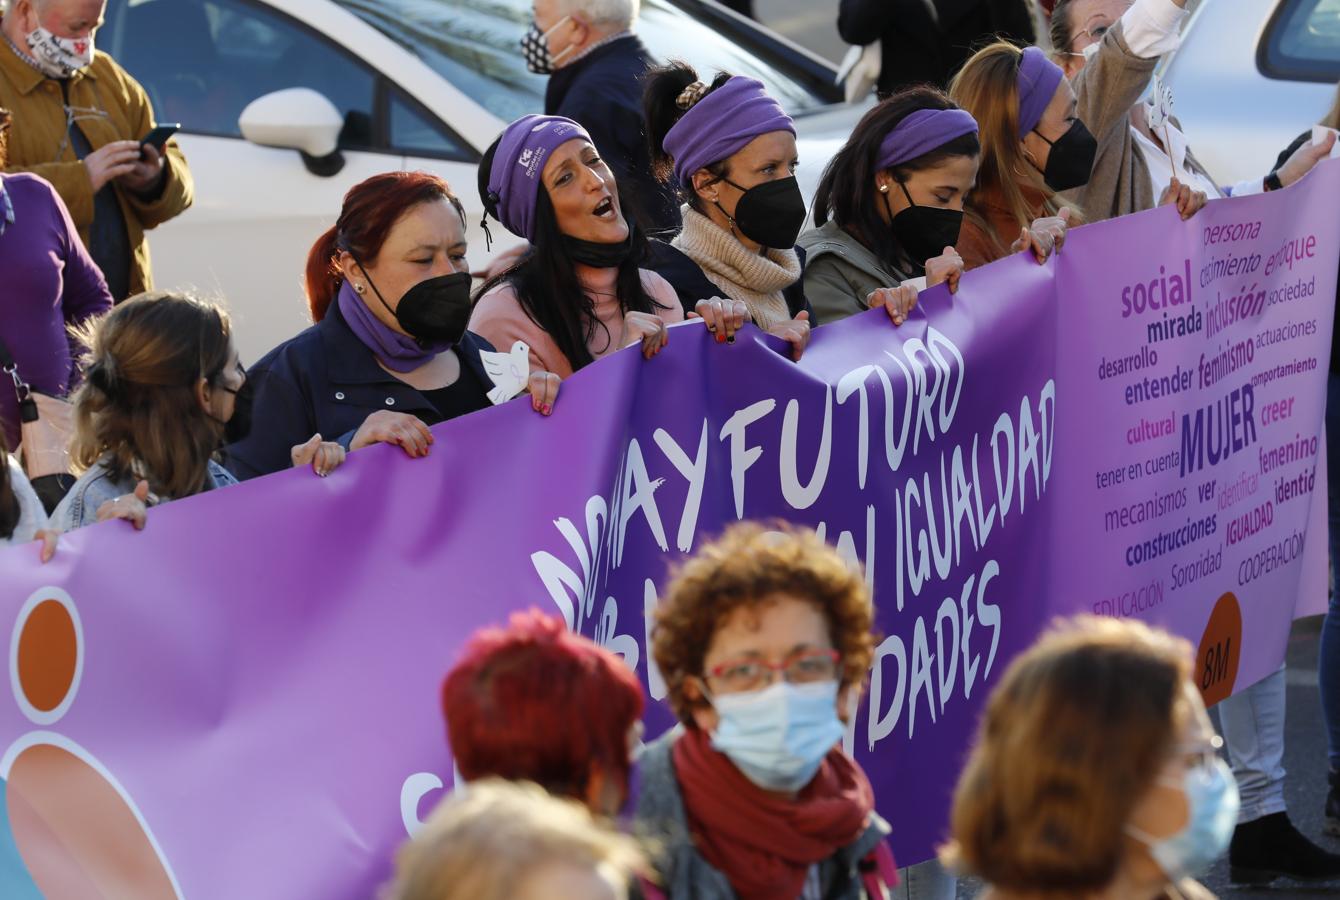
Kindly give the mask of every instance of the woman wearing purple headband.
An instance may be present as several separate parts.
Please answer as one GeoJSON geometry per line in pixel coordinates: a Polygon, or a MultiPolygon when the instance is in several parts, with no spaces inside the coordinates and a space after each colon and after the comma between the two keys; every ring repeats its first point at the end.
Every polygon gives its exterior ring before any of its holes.
{"type": "Polygon", "coordinates": [[[659,245],[655,266],[674,286],[685,311],[702,315],[721,341],[729,340],[746,319],[792,343],[792,358],[799,359],[808,340],[812,313],[803,295],[802,262],[794,247],[805,218],[805,202],[794,176],[798,162],[794,123],[756,79],[719,73],[709,86],[698,80],[697,72],[681,62],[649,72],[643,99],[653,164],[661,178],[672,179],[684,200],[682,229],[669,246],[659,245]]]}
{"type": "Polygon", "coordinates": [[[615,178],[581,125],[564,117],[531,115],[512,122],[485,154],[479,169],[479,188],[486,212],[499,220],[508,230],[530,242],[532,248],[513,267],[490,279],[479,291],[469,328],[502,348],[512,348],[519,340],[528,346],[532,365],[564,377],[606,355],[640,341],[644,357],[654,356],[667,343],[666,325],[684,319],[673,289],[658,274],[638,267],[646,252],[646,239],[625,219],[615,178]]]}
{"type": "Polygon", "coordinates": [[[996,42],[977,52],[952,81],[949,96],[979,122],[982,155],[977,188],[969,199],[958,249],[969,269],[1023,250],[1030,250],[1041,264],[1063,242],[1067,228],[1081,219],[1077,207],[1061,203],[1058,193],[1085,185],[1090,176],[1097,148],[1094,137],[1076,116],[1076,98],[1060,69],[1035,47],[1022,50],[1006,42],[996,42]]]}
{"type": "Polygon", "coordinates": [[[1292,151],[1267,174],[1222,188],[1195,157],[1177,119],[1169,114],[1157,128],[1152,126],[1155,106],[1142,101],[1160,58],[1175,51],[1180,44],[1180,28],[1189,14],[1186,0],[1061,0],[1054,8],[1051,21],[1053,57],[1070,80],[1076,94],[1080,117],[1093,129],[1100,146],[1091,181],[1076,196],[1091,222],[1147,210],[1156,205],[1175,205],[1183,219],[1189,218],[1210,199],[1227,195],[1238,196],[1272,190],[1296,182],[1329,153],[1330,146],[1305,143],[1292,151]]]}
{"type": "Polygon", "coordinates": [[[896,324],[901,324],[916,301],[918,288],[946,282],[953,292],[964,267],[956,249],[966,196],[976,181],[980,150],[975,120],[933,87],[915,87],[890,97],[869,111],[826,169],[815,198],[815,228],[800,236],[800,246],[806,250],[805,292],[822,322],[830,323],[869,308],[883,306],[896,324]]]}

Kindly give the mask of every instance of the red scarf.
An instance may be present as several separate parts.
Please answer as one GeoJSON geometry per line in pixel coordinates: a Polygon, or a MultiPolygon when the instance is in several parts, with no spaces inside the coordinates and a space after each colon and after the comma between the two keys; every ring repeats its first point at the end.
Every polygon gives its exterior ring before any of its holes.
{"type": "Polygon", "coordinates": [[[709,734],[691,727],[677,740],[672,750],[673,767],[683,795],[689,828],[704,859],[728,878],[740,900],[789,900],[801,894],[809,868],[860,838],[874,808],[873,789],[861,768],[837,746],[827,755],[814,779],[793,799],[784,799],[764,791],[744,776],[726,756],[711,747],[709,734]]]}

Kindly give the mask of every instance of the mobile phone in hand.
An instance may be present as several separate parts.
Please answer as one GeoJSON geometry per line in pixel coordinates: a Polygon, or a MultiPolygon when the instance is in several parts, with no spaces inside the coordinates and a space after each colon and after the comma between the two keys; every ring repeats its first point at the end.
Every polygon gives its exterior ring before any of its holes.
{"type": "Polygon", "coordinates": [[[180,123],[161,123],[154,128],[140,141],[141,148],[140,155],[142,160],[145,156],[143,148],[147,145],[152,145],[161,155],[166,143],[180,128],[180,123]]]}

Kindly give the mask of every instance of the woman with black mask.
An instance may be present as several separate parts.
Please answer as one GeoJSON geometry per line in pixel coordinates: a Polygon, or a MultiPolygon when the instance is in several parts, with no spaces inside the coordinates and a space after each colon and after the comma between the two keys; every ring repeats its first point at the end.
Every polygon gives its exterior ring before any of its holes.
{"type": "MultiPolygon", "coordinates": [[[[428,426],[487,407],[494,385],[483,358],[494,346],[466,329],[471,311],[463,210],[444,180],[424,172],[392,172],[369,178],[348,191],[337,223],[318,239],[308,256],[306,279],[308,304],[315,324],[270,352],[247,373],[251,391],[240,398],[250,408],[254,426],[247,435],[231,434],[227,462],[237,477],[248,478],[280,470],[290,465],[290,448],[301,435],[322,434],[352,451],[377,442],[399,445],[411,458],[427,455],[434,439],[428,426]]],[[[557,393],[558,379],[554,374],[533,369],[526,384],[534,410],[548,416],[557,393]]]]}
{"type": "Polygon", "coordinates": [[[482,285],[469,326],[500,347],[511,348],[519,341],[528,345],[532,368],[543,368],[563,379],[600,358],[639,342],[644,357],[654,356],[667,342],[666,326],[684,318],[671,286],[656,274],[638,267],[646,252],[646,240],[625,218],[614,176],[582,126],[564,117],[530,115],[513,122],[486,152],[479,169],[479,190],[486,210],[513,233],[528,240],[530,248],[517,264],[482,285]]]}
{"type": "Polygon", "coordinates": [[[1037,47],[1021,49],[1006,42],[995,42],[974,54],[954,79],[948,94],[979,123],[982,153],[977,186],[970,196],[958,249],[969,270],[1021,250],[1030,250],[1040,264],[1063,243],[1068,226],[1079,222],[1077,207],[1064,205],[1058,194],[1084,185],[1089,180],[1098,144],[1077,115],[1075,94],[1060,69],[1037,47]]]}
{"type": "Polygon", "coordinates": [[[720,73],[707,85],[690,66],[678,62],[649,72],[643,98],[653,163],[660,177],[673,180],[684,199],[682,231],[668,245],[658,245],[654,267],[672,283],[685,311],[701,314],[724,341],[738,325],[741,311],[763,330],[788,340],[797,360],[808,342],[813,313],[804,296],[801,259],[794,246],[805,221],[805,202],[795,177],[798,161],[794,122],[756,79],[720,73]],[[727,299],[704,309],[701,301],[723,294],[727,299]],[[725,305],[725,331],[714,315],[725,305]]]}
{"type": "Polygon", "coordinates": [[[964,265],[956,250],[965,201],[976,180],[980,153],[976,121],[935,88],[917,87],[892,96],[867,112],[825,171],[815,198],[815,228],[800,236],[799,244],[807,253],[804,275],[805,294],[824,323],[831,323],[871,307],[884,306],[896,324],[902,324],[920,288],[945,283],[955,291],[964,265]]]}

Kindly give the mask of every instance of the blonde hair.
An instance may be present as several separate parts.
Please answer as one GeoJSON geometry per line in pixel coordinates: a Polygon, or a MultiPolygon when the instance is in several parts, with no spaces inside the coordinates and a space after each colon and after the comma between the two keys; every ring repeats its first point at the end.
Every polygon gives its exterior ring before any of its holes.
{"type": "Polygon", "coordinates": [[[150,292],[129,299],[104,316],[72,331],[74,338],[89,348],[83,383],[73,396],[75,430],[70,449],[76,468],[84,471],[102,459],[114,479],[146,479],[153,491],[165,497],[181,498],[201,491],[207,482],[209,460],[222,442],[225,426],[203,410],[196,396],[200,378],[212,384],[223,372],[231,356],[231,326],[226,312],[213,303],[182,293],[150,292]]]}
{"type": "Polygon", "coordinates": [[[949,95],[956,104],[973,115],[979,126],[979,139],[982,147],[977,188],[968,197],[965,215],[998,243],[1001,253],[1007,252],[1014,235],[1004,241],[987,220],[977,199],[984,194],[997,194],[1003,197],[1007,208],[1021,228],[1029,226],[1033,219],[1032,208],[1025,198],[1024,186],[1042,192],[1045,215],[1056,215],[1062,206],[1071,208],[1071,227],[1082,223],[1082,214],[1075,204],[1064,202],[1044,181],[1042,175],[1025,156],[1019,134],[1019,109],[1018,76],[1022,50],[1011,43],[998,41],[982,48],[969,59],[950,83],[949,95]]]}
{"type": "Polygon", "coordinates": [[[554,797],[533,783],[483,779],[459,788],[439,806],[419,833],[397,855],[394,879],[383,894],[383,900],[510,900],[528,877],[547,864],[560,863],[597,870],[625,888],[633,875],[650,871],[643,854],[632,839],[595,823],[586,807],[570,800],[554,797]]]}
{"type": "Polygon", "coordinates": [[[1340,130],[1340,85],[1338,85],[1335,100],[1329,112],[1320,124],[1328,128],[1340,130]]]}
{"type": "Polygon", "coordinates": [[[957,785],[951,815],[952,840],[940,853],[947,865],[978,876],[996,887],[1057,897],[1074,897],[1109,885],[1121,863],[1123,828],[1142,793],[1154,781],[1191,709],[1186,695],[1191,669],[1191,648],[1185,641],[1135,621],[1082,616],[1058,622],[1031,648],[1014,661],[990,696],[976,743],[957,785]]]}

